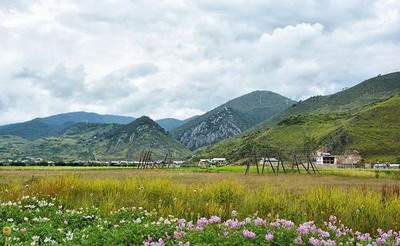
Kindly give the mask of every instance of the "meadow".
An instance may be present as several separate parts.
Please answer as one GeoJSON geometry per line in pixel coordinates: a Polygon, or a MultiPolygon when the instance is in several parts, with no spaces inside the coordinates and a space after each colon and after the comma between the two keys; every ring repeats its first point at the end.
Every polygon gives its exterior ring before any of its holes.
{"type": "MultiPolygon", "coordinates": [[[[268,172],[262,175],[256,175],[254,168],[248,176],[243,175],[243,167],[227,167],[203,169],[197,168],[185,168],[166,170],[139,170],[130,168],[62,167],[1,167],[0,172],[0,201],[3,205],[0,209],[0,226],[13,228],[14,231],[31,226],[32,233],[26,242],[32,242],[32,236],[39,236],[42,244],[46,233],[38,229],[49,231],[48,226],[37,227],[23,220],[35,213],[49,219],[53,226],[63,227],[64,238],[54,232],[49,232],[58,243],[66,238],[66,228],[72,233],[86,235],[87,241],[71,241],[71,245],[78,244],[92,244],[96,238],[105,240],[98,230],[99,223],[110,222],[103,232],[116,240],[111,234],[120,233],[120,244],[130,244],[145,243],[147,236],[152,238],[148,243],[156,243],[160,239],[165,240],[164,234],[173,235],[176,231],[178,220],[192,221],[195,227],[200,223],[205,223],[200,233],[188,231],[187,224],[183,231],[182,244],[188,241],[197,246],[200,239],[218,241],[224,232],[226,222],[235,219],[240,225],[235,232],[228,230],[230,236],[225,240],[250,239],[255,232],[254,241],[237,241],[246,244],[272,244],[280,242],[293,242],[299,237],[298,228],[306,222],[314,221],[306,226],[314,228],[312,233],[300,238],[307,245],[311,238],[328,241],[357,240],[357,231],[371,234],[371,240],[381,239],[382,230],[391,232],[394,240],[396,236],[391,230],[400,231],[400,183],[397,171],[353,170],[326,169],[314,175],[292,173],[276,175],[268,172]],[[72,216],[69,211],[90,211],[83,214],[94,214],[101,221],[93,220],[81,224],[89,227],[62,225],[62,216],[72,216]],[[37,203],[37,199],[56,204],[54,208],[20,210],[4,205],[8,204],[37,203]],[[345,237],[339,240],[328,225],[331,215],[338,219],[336,223],[350,228],[345,237]],[[123,241],[129,233],[139,230],[138,223],[133,223],[144,210],[149,214],[140,220],[149,221],[143,224],[134,241],[123,241]],[[157,225],[160,218],[171,218],[171,225],[162,223],[164,229],[155,229],[150,225],[157,225]],[[110,225],[120,227],[120,220],[129,221],[123,231],[111,232],[110,225]],[[294,224],[289,228],[272,226],[283,219],[294,224]],[[330,237],[323,238],[316,228],[321,231],[330,231],[330,237]],[[275,241],[269,241],[265,239],[268,233],[275,235],[275,241]],[[255,224],[257,218],[262,220],[263,226],[258,228],[255,224]],[[95,230],[94,234],[81,232],[84,227],[85,231],[95,230]],[[217,222],[208,222],[212,218],[219,218],[217,222]],[[149,228],[141,228],[146,224],[150,224],[149,228]],[[231,218],[233,210],[236,218],[231,218]]],[[[171,240],[169,245],[177,245],[179,240],[171,240]]],[[[18,231],[18,237],[23,241],[24,236],[18,231]]],[[[3,235],[2,240],[8,239],[3,235]]],[[[363,240],[367,243],[373,241],[363,240]]]]}

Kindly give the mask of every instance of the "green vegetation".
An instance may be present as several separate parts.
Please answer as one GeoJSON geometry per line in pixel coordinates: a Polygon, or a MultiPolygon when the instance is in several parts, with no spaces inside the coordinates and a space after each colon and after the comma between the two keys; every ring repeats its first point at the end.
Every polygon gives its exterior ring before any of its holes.
{"type": "Polygon", "coordinates": [[[62,135],[54,137],[43,138],[31,141],[15,136],[0,136],[0,156],[3,158],[12,158],[39,157],[48,160],[60,161],[75,160],[92,160],[97,159],[116,160],[137,160],[139,155],[142,150],[153,150],[153,158],[161,159],[168,151],[172,151],[175,158],[183,158],[191,155],[190,151],[170,137],[159,125],[147,117],[142,117],[127,125],[109,124],[99,124],[77,123],[63,130],[62,135]]]}
{"type": "Polygon", "coordinates": [[[387,99],[391,96],[398,94],[400,91],[400,72],[393,73],[382,75],[369,79],[360,83],[355,86],[329,96],[315,96],[294,105],[287,110],[264,122],[259,126],[262,128],[270,127],[279,122],[291,116],[302,114],[312,114],[336,112],[357,111],[364,106],[376,102],[387,99]]]}
{"type": "Polygon", "coordinates": [[[0,205],[0,227],[3,231],[0,235],[0,243],[4,245],[126,245],[162,246],[167,245],[189,246],[194,245],[350,245],[397,245],[399,241],[399,234],[391,230],[386,232],[380,229],[377,236],[364,233],[356,232],[340,223],[336,217],[331,215],[323,226],[319,226],[310,221],[297,225],[289,220],[273,217],[261,218],[256,214],[247,217],[242,220],[237,217],[237,211],[232,211],[230,218],[225,221],[218,216],[200,217],[193,220],[188,220],[171,215],[165,217],[159,216],[156,210],[149,211],[141,207],[121,208],[105,216],[100,213],[96,207],[73,209],[66,209],[65,205],[54,198],[41,199],[36,197],[25,196],[17,200],[5,202],[0,205]]]}
{"type": "Polygon", "coordinates": [[[365,162],[387,161],[396,162],[400,155],[400,96],[396,95],[386,100],[368,105],[364,107],[356,113],[348,113],[306,114],[293,116],[281,121],[275,126],[264,131],[261,130],[247,133],[243,135],[200,150],[197,154],[198,157],[219,156],[226,156],[236,160],[247,157],[252,146],[256,145],[260,147],[279,148],[289,157],[291,150],[302,148],[304,144],[305,139],[312,139],[317,147],[327,146],[334,154],[339,154],[355,150],[359,151],[365,162]]]}
{"type": "Polygon", "coordinates": [[[352,185],[355,180],[348,178],[341,178],[342,181],[335,181],[328,176],[319,178],[312,176],[318,184],[311,183],[309,175],[283,175],[279,177],[253,175],[246,177],[242,175],[227,179],[230,174],[218,174],[219,176],[206,176],[209,174],[173,174],[173,176],[157,177],[155,173],[138,172],[136,176],[121,178],[109,177],[106,170],[100,175],[92,176],[90,171],[81,176],[59,175],[37,176],[28,180],[10,179],[0,186],[0,201],[14,201],[24,196],[53,197],[62,203],[66,208],[75,209],[94,206],[99,208],[99,213],[104,216],[121,207],[144,207],[150,211],[154,209],[159,216],[166,217],[170,214],[193,221],[200,216],[208,216],[216,215],[225,219],[230,218],[230,211],[237,210],[241,218],[256,212],[261,217],[277,216],[291,220],[297,223],[312,220],[320,225],[332,214],[336,215],[346,224],[357,230],[372,232],[379,228],[390,229],[400,229],[400,225],[397,219],[400,214],[399,186],[395,184],[389,185],[384,182],[375,183],[375,179],[362,179],[359,185],[352,185]],[[272,186],[264,182],[272,178],[272,186]],[[349,186],[338,185],[347,180],[349,186]],[[251,180],[257,183],[247,183],[251,180]]]}

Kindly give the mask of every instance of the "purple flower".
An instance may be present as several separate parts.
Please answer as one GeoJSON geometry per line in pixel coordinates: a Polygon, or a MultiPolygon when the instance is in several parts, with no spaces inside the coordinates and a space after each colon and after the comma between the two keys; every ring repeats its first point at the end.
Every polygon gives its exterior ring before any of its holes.
{"type": "Polygon", "coordinates": [[[328,241],[323,241],[323,245],[326,246],[336,246],[336,242],[332,240],[326,240],[328,241]]]}
{"type": "Polygon", "coordinates": [[[181,229],[185,227],[186,221],[185,219],[179,219],[178,222],[178,227],[181,229]]]}
{"type": "Polygon", "coordinates": [[[211,216],[211,217],[208,221],[209,224],[217,224],[221,222],[221,218],[217,216],[211,216]]]}
{"type": "Polygon", "coordinates": [[[320,246],[321,245],[321,241],[318,239],[316,239],[312,237],[309,239],[309,244],[313,246],[320,246]]]}
{"type": "Polygon", "coordinates": [[[256,218],[254,222],[255,222],[255,225],[260,226],[265,226],[266,225],[266,221],[260,218],[256,218]]]}
{"type": "Polygon", "coordinates": [[[384,245],[386,241],[384,238],[379,238],[376,240],[376,244],[379,245],[384,245]]]}
{"type": "Polygon", "coordinates": [[[253,239],[257,236],[256,235],[255,233],[251,231],[246,229],[246,230],[243,231],[243,236],[246,238],[251,239],[253,239]]]}
{"type": "Polygon", "coordinates": [[[231,229],[236,229],[240,228],[241,225],[240,224],[236,219],[230,219],[226,221],[225,224],[225,225],[231,229]]]}
{"type": "Polygon", "coordinates": [[[270,241],[272,241],[274,239],[274,235],[271,233],[267,233],[265,236],[265,240],[270,241]]]}
{"type": "Polygon", "coordinates": [[[203,217],[203,218],[198,219],[197,224],[197,226],[203,227],[208,224],[208,220],[207,219],[203,217]]]}
{"type": "Polygon", "coordinates": [[[277,227],[292,228],[294,225],[295,224],[291,221],[282,219],[277,219],[275,222],[271,223],[272,226],[277,227]]]}
{"type": "Polygon", "coordinates": [[[303,224],[299,226],[297,230],[300,235],[305,235],[309,233],[309,227],[307,225],[303,224]]]}

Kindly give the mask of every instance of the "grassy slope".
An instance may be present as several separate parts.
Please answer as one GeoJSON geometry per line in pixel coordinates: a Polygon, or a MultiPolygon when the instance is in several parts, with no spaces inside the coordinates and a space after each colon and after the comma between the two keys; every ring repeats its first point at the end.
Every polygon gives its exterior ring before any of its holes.
{"type": "Polygon", "coordinates": [[[304,101],[298,103],[282,113],[260,124],[260,129],[262,129],[273,125],[288,117],[295,115],[315,113],[342,112],[356,110],[364,106],[387,98],[400,92],[400,72],[395,72],[393,73],[387,74],[375,77],[362,82],[350,88],[334,94],[326,96],[318,96],[312,97],[304,101]]]}
{"type": "Polygon", "coordinates": [[[138,153],[143,149],[151,149],[153,152],[153,158],[158,159],[163,157],[168,150],[172,150],[174,158],[182,158],[190,155],[192,153],[183,146],[167,135],[151,127],[140,132],[135,132],[135,135],[130,142],[124,141],[118,141],[120,138],[129,139],[131,134],[134,129],[127,129],[123,136],[122,133],[111,136],[106,135],[112,132],[119,133],[119,129],[129,127],[115,124],[90,124],[80,123],[74,125],[64,132],[62,136],[45,138],[29,141],[19,137],[11,136],[0,136],[0,159],[28,157],[26,156],[39,157],[49,160],[93,160],[95,157],[100,160],[127,159],[138,159],[138,153]],[[111,138],[116,137],[116,139],[111,138]]]}
{"type": "Polygon", "coordinates": [[[264,131],[250,132],[245,135],[200,150],[197,154],[198,157],[221,156],[225,156],[235,160],[248,156],[252,146],[257,145],[261,147],[271,146],[278,147],[288,156],[292,149],[301,148],[305,138],[313,138],[319,146],[329,146],[337,152],[342,152],[348,150],[359,150],[366,162],[383,161],[397,161],[400,157],[400,96],[395,96],[387,100],[364,107],[358,114],[338,113],[322,114],[314,114],[297,116],[293,116],[272,128],[264,131]]]}

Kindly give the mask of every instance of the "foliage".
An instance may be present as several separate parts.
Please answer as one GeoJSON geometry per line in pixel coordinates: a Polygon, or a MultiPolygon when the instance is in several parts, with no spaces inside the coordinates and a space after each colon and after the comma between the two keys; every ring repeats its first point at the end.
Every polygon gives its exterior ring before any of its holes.
{"type": "Polygon", "coordinates": [[[365,233],[354,231],[340,223],[335,216],[329,216],[329,220],[319,227],[313,222],[306,222],[296,226],[292,221],[269,216],[264,219],[255,214],[242,220],[238,219],[236,211],[232,211],[230,218],[224,221],[219,216],[201,217],[188,221],[188,220],[170,215],[166,217],[159,216],[155,210],[148,211],[141,207],[123,208],[114,211],[106,216],[101,215],[96,207],[85,207],[77,209],[68,209],[56,199],[42,199],[35,197],[24,196],[16,201],[4,202],[0,204],[0,226],[3,230],[0,240],[4,245],[52,245],[56,244],[71,245],[159,245],[260,245],[330,245],[343,244],[347,245],[396,244],[400,243],[400,232],[378,230],[375,237],[365,233]]]}
{"type": "Polygon", "coordinates": [[[372,232],[379,228],[400,230],[397,218],[400,216],[400,199],[397,193],[399,189],[395,187],[382,190],[368,190],[360,188],[331,187],[327,186],[307,187],[295,191],[288,189],[263,185],[251,188],[237,181],[219,180],[206,183],[199,183],[185,184],[174,179],[164,178],[145,178],[141,177],[125,179],[87,178],[72,176],[38,178],[22,183],[10,183],[0,188],[0,201],[15,201],[24,196],[53,197],[62,203],[67,209],[78,209],[82,207],[97,207],[101,215],[108,216],[110,212],[121,207],[144,207],[150,210],[155,210],[159,216],[167,216],[171,214],[189,220],[194,220],[201,216],[209,216],[216,215],[224,219],[228,219],[231,210],[235,210],[243,216],[257,212],[259,216],[266,217],[270,214],[274,217],[278,215],[298,223],[311,219],[321,226],[328,215],[334,214],[340,217],[344,223],[357,230],[372,232]]]}

